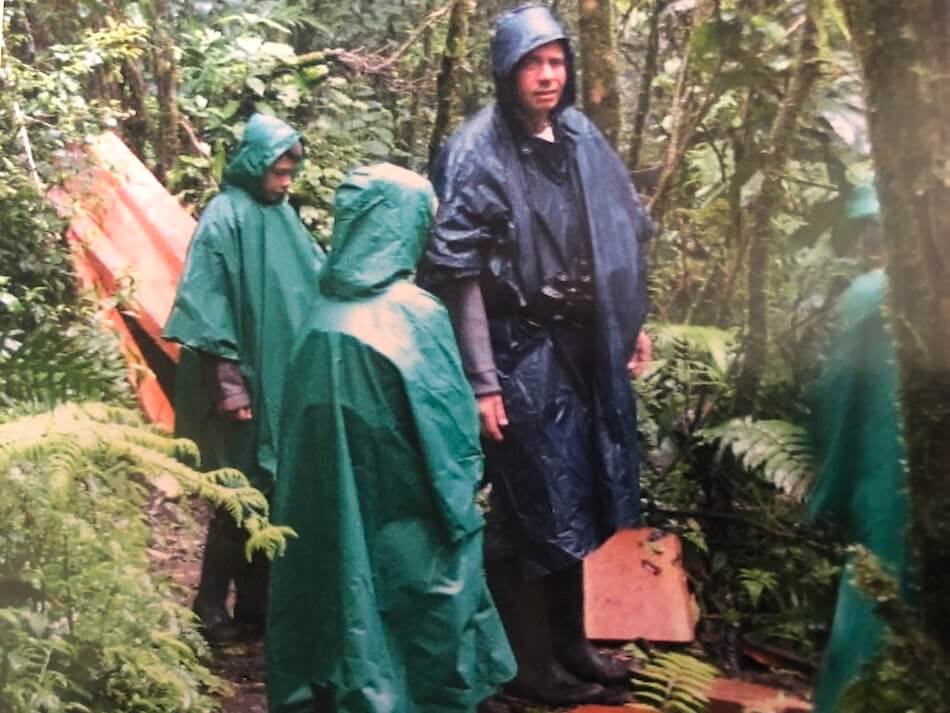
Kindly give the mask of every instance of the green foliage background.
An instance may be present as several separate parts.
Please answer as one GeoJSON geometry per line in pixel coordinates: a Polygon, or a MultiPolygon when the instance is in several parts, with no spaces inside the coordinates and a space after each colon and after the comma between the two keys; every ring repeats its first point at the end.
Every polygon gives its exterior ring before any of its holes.
{"type": "MultiPolygon", "coordinates": [[[[808,387],[820,364],[828,316],[840,291],[875,260],[843,213],[856,188],[871,177],[860,78],[840,11],[831,0],[614,1],[621,76],[622,133],[617,150],[632,161],[632,148],[643,143],[635,166],[662,183],[650,209],[662,229],[651,246],[652,325],[659,361],[639,383],[646,522],[678,532],[686,542],[685,561],[703,616],[700,634],[709,654],[728,666],[738,664],[742,640],[782,646],[815,664],[831,617],[841,546],[832,530],[802,526],[802,500],[814,471],[806,441],[808,387]],[[766,295],[769,335],[767,368],[753,411],[736,407],[736,381],[745,357],[750,211],[761,191],[771,129],[789,85],[796,36],[806,11],[818,23],[818,77],[791,137],[781,199],[770,211],[773,240],[766,295]],[[634,115],[642,111],[647,120],[642,135],[635,135],[634,115]]],[[[108,127],[118,131],[196,214],[218,188],[224,166],[253,110],[279,115],[303,132],[308,155],[293,190],[301,217],[320,241],[329,237],[333,190],[348,168],[383,159],[424,171],[436,104],[435,81],[444,44],[449,5],[429,0],[376,1],[119,0],[105,4],[88,0],[7,3],[0,80],[0,402],[7,419],[73,398],[128,403],[121,362],[111,338],[100,334],[97,305],[77,293],[61,235],[63,224],[42,196],[61,174],[76,170],[84,137],[108,127]],[[179,146],[172,163],[163,162],[166,119],[179,146]],[[175,87],[175,107],[159,100],[157,86],[169,79],[175,87]],[[40,185],[33,178],[23,139],[29,137],[40,185]]],[[[477,3],[457,91],[456,123],[492,96],[487,49],[491,21],[516,1],[487,0],[477,3]]],[[[2,619],[6,633],[52,652],[60,613],[33,621],[22,612],[2,619]]],[[[187,655],[181,661],[189,692],[211,685],[187,655]]],[[[150,625],[165,632],[182,617],[164,610],[150,625]]],[[[575,6],[557,6],[571,30],[576,31],[575,6]]],[[[130,549],[116,555],[133,560],[138,527],[129,527],[130,549]]],[[[27,663],[50,692],[61,684],[27,663]]],[[[37,478],[46,466],[32,462],[21,477],[37,478]]],[[[79,537],[78,525],[59,525],[68,538],[79,537]]],[[[83,489],[91,481],[82,478],[63,488],[83,489]]],[[[125,472],[121,457],[109,467],[125,472]]]]}

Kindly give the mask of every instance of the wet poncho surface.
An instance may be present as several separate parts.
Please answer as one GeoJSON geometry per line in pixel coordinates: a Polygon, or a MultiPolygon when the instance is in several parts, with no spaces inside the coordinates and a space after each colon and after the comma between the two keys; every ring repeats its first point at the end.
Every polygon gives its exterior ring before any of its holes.
{"type": "Polygon", "coordinates": [[[255,114],[249,121],[237,152],[226,169],[222,191],[203,212],[190,246],[175,302],[164,331],[164,336],[185,346],[176,375],[176,432],[199,442],[205,468],[233,466],[245,473],[256,487],[269,491],[275,470],[274,441],[287,355],[298,325],[317,292],[317,275],[324,255],[286,200],[267,204],[263,196],[263,178],[270,166],[299,140],[298,134],[280,119],[255,114]],[[218,417],[209,384],[203,383],[198,357],[191,349],[238,362],[249,390],[254,418],[248,422],[234,422],[218,417]]]}
{"type": "Polygon", "coordinates": [[[296,711],[313,699],[314,688],[329,689],[339,713],[467,713],[515,672],[510,650],[483,580],[481,550],[483,521],[473,502],[482,467],[476,414],[446,312],[433,297],[409,282],[429,228],[433,194],[427,180],[387,164],[352,172],[336,194],[333,245],[320,279],[321,291],[290,358],[281,434],[280,467],[272,510],[273,521],[293,527],[299,536],[273,564],[267,630],[268,696],[272,713],[296,711]]]}
{"type": "MultiPolygon", "coordinates": [[[[828,517],[840,524],[848,541],[864,545],[877,556],[887,571],[898,577],[906,592],[909,581],[906,553],[907,497],[903,463],[904,452],[899,433],[898,392],[895,344],[883,314],[887,285],[886,274],[879,270],[858,277],[842,295],[838,308],[838,324],[824,372],[814,391],[814,439],[822,468],[809,504],[812,515],[828,517]]],[[[852,582],[853,573],[849,557],[842,575],[831,636],[819,676],[815,694],[815,713],[834,713],[839,695],[881,647],[884,625],[874,611],[874,602],[861,593],[852,582]]]]}
{"type": "Polygon", "coordinates": [[[653,232],[621,161],[592,123],[572,106],[574,87],[571,52],[561,28],[544,8],[534,7],[512,12],[499,21],[493,48],[497,102],[470,118],[451,138],[433,168],[441,202],[433,236],[422,267],[422,283],[437,291],[445,281],[477,277],[485,302],[493,351],[508,421],[504,443],[486,443],[486,474],[515,517],[522,567],[529,577],[571,565],[598,546],[617,529],[635,525],[639,519],[638,453],[635,402],[626,367],[648,307],[643,243],[653,232]],[[574,203],[562,202],[560,220],[550,215],[552,207],[532,201],[531,186],[544,184],[540,177],[527,174],[539,165],[528,153],[535,150],[514,122],[512,72],[520,59],[537,47],[558,39],[566,44],[569,75],[560,106],[552,117],[554,134],[563,145],[574,203]],[[555,240],[546,239],[540,222],[553,226],[579,226],[575,235],[560,236],[560,240],[587,241],[572,253],[589,256],[593,279],[594,308],[581,332],[560,329],[530,318],[527,313],[552,272],[577,272],[555,240]]]}

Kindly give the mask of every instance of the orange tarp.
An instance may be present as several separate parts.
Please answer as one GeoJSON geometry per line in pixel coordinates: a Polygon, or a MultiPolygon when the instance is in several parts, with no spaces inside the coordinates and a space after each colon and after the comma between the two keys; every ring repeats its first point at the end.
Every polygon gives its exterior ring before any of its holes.
{"type": "MultiPolygon", "coordinates": [[[[94,289],[102,297],[118,297],[118,308],[135,320],[149,339],[171,359],[178,362],[178,346],[161,339],[161,329],[170,311],[189,242],[196,222],[115,134],[107,132],[95,139],[86,149],[93,166],[49,194],[51,198],[70,221],[67,234],[77,271],[84,287],[94,289]]],[[[168,395],[163,392],[120,314],[114,308],[108,316],[120,335],[123,350],[130,365],[130,377],[148,418],[171,430],[173,426],[173,413],[168,395]]]]}

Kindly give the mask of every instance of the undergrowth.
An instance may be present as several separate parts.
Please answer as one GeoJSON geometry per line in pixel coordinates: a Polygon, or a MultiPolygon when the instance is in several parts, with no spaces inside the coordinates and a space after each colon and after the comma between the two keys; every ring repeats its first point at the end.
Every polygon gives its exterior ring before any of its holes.
{"type": "Polygon", "coordinates": [[[0,424],[0,523],[0,658],[0,711],[7,713],[205,713],[216,709],[211,695],[226,685],[211,674],[204,664],[207,652],[190,612],[175,603],[170,583],[150,575],[146,549],[149,531],[141,510],[148,492],[147,476],[163,473],[175,477],[186,492],[200,495],[226,508],[253,533],[249,547],[275,553],[282,549],[289,531],[268,525],[266,499],[237,471],[196,472],[197,452],[190,442],[169,438],[147,426],[131,411],[99,404],[67,404],[50,413],[21,416],[0,424]]]}

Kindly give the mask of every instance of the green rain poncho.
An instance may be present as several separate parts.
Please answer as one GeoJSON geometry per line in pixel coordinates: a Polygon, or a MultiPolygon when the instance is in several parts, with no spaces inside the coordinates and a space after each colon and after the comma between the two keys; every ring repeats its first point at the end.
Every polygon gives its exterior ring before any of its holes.
{"type": "Polygon", "coordinates": [[[320,293],[290,357],[281,431],[280,470],[273,498],[273,521],[293,527],[299,535],[273,564],[267,628],[268,695],[271,713],[311,710],[315,688],[330,693],[340,713],[469,713],[515,671],[501,623],[489,597],[482,570],[482,519],[473,501],[483,466],[474,401],[464,375],[447,313],[432,296],[409,282],[429,229],[434,195],[428,182],[414,173],[386,164],[353,171],[337,191],[332,249],[320,277],[320,293]]]}
{"type": "Polygon", "coordinates": [[[198,441],[206,468],[229,466],[242,470],[255,486],[266,492],[271,488],[275,464],[273,445],[287,356],[298,326],[317,292],[317,275],[324,256],[287,201],[267,203],[263,195],[263,177],[272,164],[299,141],[299,135],[284,122],[271,116],[255,115],[249,120],[237,152],[225,170],[223,189],[205,208],[189,248],[173,309],[164,329],[164,336],[185,346],[176,376],[176,432],[198,441]],[[254,419],[248,422],[230,422],[218,416],[209,386],[201,378],[199,361],[193,349],[221,358],[239,362],[250,396],[254,419]]]}
{"type": "MultiPolygon", "coordinates": [[[[841,525],[847,541],[864,545],[877,556],[886,570],[897,576],[906,588],[909,581],[904,543],[908,509],[903,463],[903,448],[899,433],[897,368],[894,342],[883,313],[887,282],[884,272],[879,270],[858,277],[841,297],[838,307],[838,326],[823,376],[817,385],[814,401],[814,436],[822,468],[809,504],[813,515],[829,517],[841,525]]],[[[815,713],[835,713],[840,694],[859,674],[862,666],[879,652],[885,627],[874,611],[874,602],[861,593],[852,582],[853,573],[849,559],[842,576],[831,635],[815,692],[815,713]]]]}

